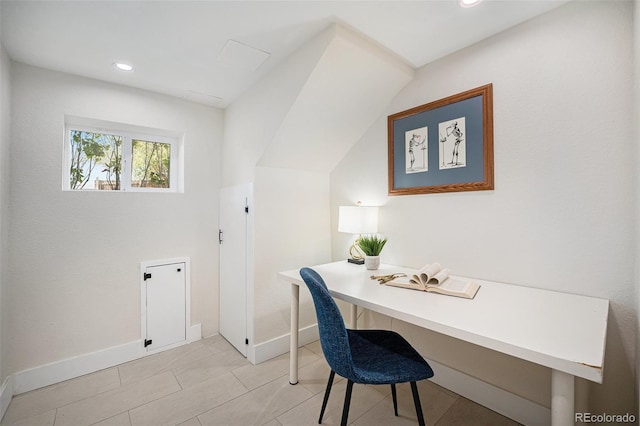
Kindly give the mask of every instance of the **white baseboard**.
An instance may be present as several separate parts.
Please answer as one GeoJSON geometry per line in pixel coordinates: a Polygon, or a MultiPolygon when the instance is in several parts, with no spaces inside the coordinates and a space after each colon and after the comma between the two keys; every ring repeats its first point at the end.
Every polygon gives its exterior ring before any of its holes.
{"type": "Polygon", "coordinates": [[[503,415],[521,424],[529,426],[542,426],[549,425],[551,421],[551,412],[549,408],[545,407],[480,380],[434,361],[428,360],[434,372],[434,376],[431,381],[453,392],[503,415]]]}
{"type": "MultiPolygon", "coordinates": [[[[290,334],[288,333],[265,342],[254,345],[252,354],[254,358],[249,360],[256,364],[257,364],[289,352],[290,348],[290,334]]],[[[299,346],[303,346],[319,339],[319,336],[317,323],[299,330],[299,346]]]]}
{"type": "Polygon", "coordinates": [[[152,352],[146,352],[142,339],[121,345],[69,358],[40,366],[17,372],[9,376],[11,380],[11,395],[15,395],[105,369],[155,353],[193,342],[201,338],[201,325],[197,324],[190,327],[187,331],[187,339],[177,344],[164,347],[152,352]]]}
{"type": "Polygon", "coordinates": [[[14,394],[19,394],[94,372],[142,357],[146,354],[142,340],[132,342],[87,354],[77,356],[17,372],[13,374],[14,385],[13,390],[14,394]]]}

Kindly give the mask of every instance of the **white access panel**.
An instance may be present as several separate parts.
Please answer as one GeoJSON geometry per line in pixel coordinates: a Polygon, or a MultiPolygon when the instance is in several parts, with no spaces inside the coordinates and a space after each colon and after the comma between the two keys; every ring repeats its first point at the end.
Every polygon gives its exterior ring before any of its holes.
{"type": "Polygon", "coordinates": [[[147,351],[153,351],[166,346],[186,341],[186,306],[187,300],[186,289],[186,263],[174,263],[165,265],[147,266],[144,271],[144,285],[146,289],[146,334],[145,338],[147,351]]]}

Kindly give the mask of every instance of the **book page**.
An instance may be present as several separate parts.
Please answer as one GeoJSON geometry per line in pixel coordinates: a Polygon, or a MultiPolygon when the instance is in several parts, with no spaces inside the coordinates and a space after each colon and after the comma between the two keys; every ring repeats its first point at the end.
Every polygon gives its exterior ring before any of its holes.
{"type": "Polygon", "coordinates": [[[422,275],[427,273],[428,268],[432,265],[428,264],[418,270],[415,274],[411,275],[409,281],[414,284],[418,285],[422,285],[427,282],[422,280],[422,275]]]}
{"type": "Polygon", "coordinates": [[[443,282],[448,278],[450,271],[449,269],[443,269],[433,276],[427,283],[427,285],[438,285],[443,282]]]}
{"type": "Polygon", "coordinates": [[[425,284],[439,272],[442,270],[440,263],[432,263],[434,264],[427,265],[419,271],[419,279],[421,283],[425,284]]]}
{"type": "Polygon", "coordinates": [[[417,283],[412,279],[408,277],[399,277],[385,283],[383,284],[392,286],[399,287],[425,291],[425,287],[421,283],[417,283]]]}
{"type": "Polygon", "coordinates": [[[443,282],[440,286],[440,288],[453,292],[457,292],[464,293],[470,285],[471,281],[464,281],[451,278],[443,282]]]}
{"type": "Polygon", "coordinates": [[[462,297],[472,299],[474,297],[480,286],[474,281],[469,281],[452,278],[448,278],[443,283],[438,286],[430,286],[426,289],[429,291],[446,295],[462,297]]]}

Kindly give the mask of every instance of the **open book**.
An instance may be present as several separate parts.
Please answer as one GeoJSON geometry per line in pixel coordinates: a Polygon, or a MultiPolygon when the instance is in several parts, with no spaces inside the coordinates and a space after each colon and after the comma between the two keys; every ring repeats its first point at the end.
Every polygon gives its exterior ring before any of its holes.
{"type": "Polygon", "coordinates": [[[437,263],[433,263],[425,266],[409,277],[403,273],[402,276],[393,275],[390,279],[386,280],[379,277],[371,277],[378,280],[381,284],[424,291],[459,297],[472,299],[475,295],[480,287],[478,283],[474,281],[451,277],[449,269],[444,269],[437,263]]]}

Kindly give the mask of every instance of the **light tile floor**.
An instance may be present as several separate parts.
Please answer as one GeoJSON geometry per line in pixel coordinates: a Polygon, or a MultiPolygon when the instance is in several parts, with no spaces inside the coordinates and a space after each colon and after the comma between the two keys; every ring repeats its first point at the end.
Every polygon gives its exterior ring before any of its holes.
{"type": "MultiPolygon", "coordinates": [[[[74,425],[126,426],[149,425],[237,425],[296,426],[316,424],[329,371],[318,341],[304,347],[299,352],[299,385],[293,386],[288,383],[289,354],[253,366],[220,336],[214,336],[194,343],[51,386],[15,396],[0,425],[74,425]]],[[[419,390],[426,423],[431,426],[471,425],[517,425],[517,423],[428,381],[419,382],[419,390]]],[[[398,385],[399,417],[394,416],[389,386],[374,386],[354,385],[348,423],[355,425],[416,425],[414,405],[409,385],[398,385]]],[[[339,425],[346,382],[337,376],[322,424],[339,425]]]]}

